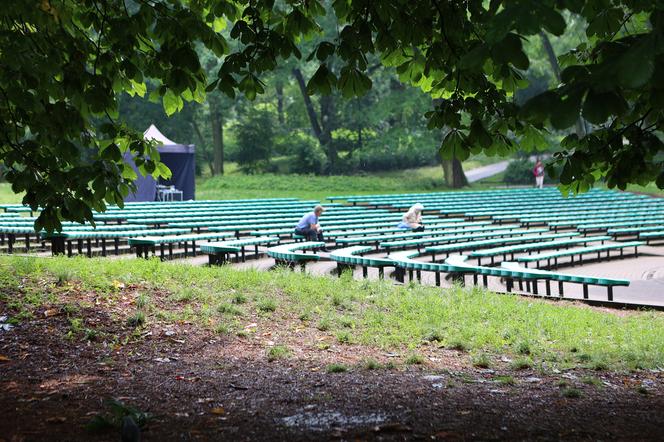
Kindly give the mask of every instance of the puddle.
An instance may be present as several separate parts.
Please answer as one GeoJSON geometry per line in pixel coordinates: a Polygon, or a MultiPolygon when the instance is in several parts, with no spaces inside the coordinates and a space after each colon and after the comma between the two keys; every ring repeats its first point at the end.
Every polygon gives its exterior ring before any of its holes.
{"type": "Polygon", "coordinates": [[[388,418],[385,414],[373,413],[348,416],[338,412],[324,412],[312,413],[306,412],[282,418],[281,421],[286,427],[305,429],[312,431],[325,431],[334,428],[349,428],[369,426],[373,426],[384,423],[388,418]]]}

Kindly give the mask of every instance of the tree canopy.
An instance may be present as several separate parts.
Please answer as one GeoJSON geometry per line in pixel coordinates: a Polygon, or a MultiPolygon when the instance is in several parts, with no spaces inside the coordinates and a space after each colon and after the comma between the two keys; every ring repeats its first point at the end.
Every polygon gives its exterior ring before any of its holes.
{"type": "Polygon", "coordinates": [[[626,184],[653,182],[664,188],[664,152],[661,133],[664,107],[664,54],[664,4],[656,0],[477,0],[455,1],[433,0],[282,0],[39,0],[7,3],[0,11],[0,157],[8,171],[6,175],[16,192],[26,191],[25,203],[44,208],[36,227],[59,228],[59,219],[92,220],[92,209],[104,210],[106,203],[121,203],[132,187],[135,173],[122,159],[130,151],[143,174],[168,175],[155,147],[118,122],[118,100],[122,94],[145,96],[149,79],[158,85],[148,96],[171,114],[182,109],[185,101],[205,101],[206,92],[218,90],[231,97],[241,94],[252,100],[265,91],[263,78],[295,56],[319,64],[305,87],[309,94],[329,95],[336,89],[346,98],[364,96],[373,85],[369,75],[373,61],[395,69],[401,81],[417,86],[432,96],[432,109],[426,113],[429,128],[447,130],[439,152],[444,159],[463,159],[476,152],[508,153],[518,147],[534,149],[548,129],[568,131],[551,163],[560,165],[559,181],[572,191],[583,191],[602,177],[610,187],[625,188],[626,184]],[[569,16],[586,23],[587,41],[559,56],[560,83],[520,104],[515,98],[516,92],[528,86],[523,74],[532,62],[525,43],[545,33],[561,37],[568,29],[569,16]],[[208,76],[199,57],[199,44],[219,58],[219,70],[208,76]],[[320,32],[323,19],[336,21],[337,35],[310,43],[320,32]]]}

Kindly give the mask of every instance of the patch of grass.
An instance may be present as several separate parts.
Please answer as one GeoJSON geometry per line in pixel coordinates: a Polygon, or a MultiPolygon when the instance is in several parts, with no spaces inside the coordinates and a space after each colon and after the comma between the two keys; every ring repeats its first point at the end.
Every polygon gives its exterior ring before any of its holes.
{"type": "Polygon", "coordinates": [[[140,309],[144,309],[145,308],[150,304],[151,300],[150,295],[149,295],[145,293],[141,293],[136,299],[136,307],[140,309]]]}
{"type": "Polygon", "coordinates": [[[349,332],[345,331],[340,331],[342,332],[337,333],[336,338],[337,338],[337,342],[341,344],[350,344],[351,342],[351,335],[349,332]]]}
{"type": "Polygon", "coordinates": [[[135,313],[128,318],[126,322],[129,327],[131,327],[135,328],[140,327],[144,325],[146,321],[145,313],[141,311],[136,311],[135,313]]]}
{"type": "Polygon", "coordinates": [[[318,323],[316,328],[320,331],[329,331],[331,327],[331,321],[327,318],[322,318],[318,323]]]}
{"type": "Polygon", "coordinates": [[[269,348],[266,353],[267,359],[271,362],[277,360],[284,359],[290,356],[291,353],[289,348],[285,346],[281,345],[276,345],[269,348]]]}
{"type": "Polygon", "coordinates": [[[531,353],[530,344],[526,341],[522,341],[517,345],[516,350],[517,353],[523,355],[530,355],[531,353]]]}
{"type": "Polygon", "coordinates": [[[441,331],[436,329],[431,330],[425,334],[423,340],[429,342],[440,342],[444,341],[444,335],[441,331]]]}
{"type": "Polygon", "coordinates": [[[326,367],[326,371],[329,373],[341,373],[346,372],[348,371],[348,367],[346,365],[337,363],[332,363],[334,364],[331,364],[326,367]]]}
{"type": "Polygon", "coordinates": [[[247,296],[242,293],[235,293],[232,297],[232,302],[235,304],[245,304],[247,301],[247,296]]]}
{"type": "Polygon", "coordinates": [[[519,370],[523,370],[531,368],[533,366],[533,362],[530,358],[524,357],[517,357],[512,361],[510,365],[512,369],[519,370]]]}
{"type": "Polygon", "coordinates": [[[380,369],[381,365],[375,360],[370,358],[364,361],[362,365],[366,370],[373,370],[380,369]]]}
{"type": "Polygon", "coordinates": [[[604,386],[603,385],[602,380],[598,378],[593,376],[584,376],[580,378],[581,382],[585,384],[594,386],[599,388],[604,386]]]}
{"type": "Polygon", "coordinates": [[[342,327],[349,328],[355,328],[355,322],[352,318],[345,316],[340,319],[340,325],[341,323],[342,327]]]}
{"type": "Polygon", "coordinates": [[[500,375],[493,378],[495,381],[502,385],[514,385],[516,384],[515,380],[513,376],[507,375],[500,375]]]}
{"type": "Polygon", "coordinates": [[[468,347],[466,343],[460,340],[451,340],[447,347],[452,350],[463,351],[467,351],[468,347]]]}
{"type": "Polygon", "coordinates": [[[261,298],[257,303],[256,305],[259,311],[265,313],[273,312],[276,311],[277,307],[277,301],[271,298],[261,298]]]}
{"type": "Polygon", "coordinates": [[[472,358],[472,363],[474,367],[481,368],[489,368],[491,364],[491,362],[489,356],[485,353],[480,353],[472,358]]]}
{"type": "Polygon", "coordinates": [[[223,335],[227,335],[231,334],[232,330],[227,323],[218,323],[215,327],[214,331],[216,334],[223,335]]]}
{"type": "Polygon", "coordinates": [[[418,354],[411,354],[405,361],[406,364],[411,365],[422,365],[425,363],[425,359],[422,355],[418,354]]]}
{"type": "Polygon", "coordinates": [[[570,398],[578,398],[582,396],[582,392],[579,389],[571,387],[566,387],[561,390],[561,393],[563,397],[570,398]]]}
{"type": "Polygon", "coordinates": [[[66,284],[68,282],[73,279],[73,272],[68,269],[62,268],[64,269],[58,269],[58,270],[55,276],[56,278],[56,285],[58,286],[62,286],[66,284]]]}
{"type": "Polygon", "coordinates": [[[239,316],[243,315],[244,312],[239,308],[229,303],[221,303],[217,308],[217,312],[221,314],[226,314],[235,316],[239,316]]]}

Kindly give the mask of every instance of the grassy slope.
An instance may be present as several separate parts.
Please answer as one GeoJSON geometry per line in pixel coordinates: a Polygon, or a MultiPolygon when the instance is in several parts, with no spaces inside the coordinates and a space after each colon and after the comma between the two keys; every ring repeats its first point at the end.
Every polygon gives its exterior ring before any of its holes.
{"type": "MultiPolygon", "coordinates": [[[[657,312],[637,312],[620,315],[564,303],[558,304],[512,296],[494,294],[478,289],[450,289],[441,294],[440,289],[417,285],[395,286],[389,282],[356,281],[346,275],[342,278],[318,277],[286,271],[262,272],[188,266],[157,261],[10,257],[0,257],[0,295],[13,318],[30,318],[38,308],[58,306],[70,289],[95,291],[96,304],[90,307],[114,311],[120,299],[129,300],[137,311],[128,313],[146,320],[173,323],[185,321],[219,333],[244,335],[251,332],[246,324],[269,322],[288,333],[295,328],[315,328],[328,334],[341,343],[359,344],[380,349],[416,352],[422,344],[467,349],[472,355],[496,358],[504,355],[546,369],[584,366],[596,368],[647,368],[664,366],[664,314],[657,312]]],[[[59,307],[65,311],[75,312],[78,307],[59,307]]]]}

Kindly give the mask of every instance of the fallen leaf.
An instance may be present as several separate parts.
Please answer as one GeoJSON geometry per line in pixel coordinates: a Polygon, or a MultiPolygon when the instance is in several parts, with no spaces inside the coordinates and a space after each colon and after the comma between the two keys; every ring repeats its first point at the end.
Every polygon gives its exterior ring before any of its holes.
{"type": "Polygon", "coordinates": [[[221,415],[225,414],[225,409],[222,407],[215,407],[210,410],[211,413],[217,415],[221,415]]]}
{"type": "Polygon", "coordinates": [[[48,423],[59,424],[63,423],[67,420],[66,417],[49,417],[51,418],[47,418],[46,421],[48,423]]]}
{"type": "Polygon", "coordinates": [[[44,315],[45,317],[49,317],[54,316],[60,313],[58,309],[48,309],[44,311],[44,315]]]}
{"type": "Polygon", "coordinates": [[[0,362],[6,362],[12,360],[6,356],[2,355],[0,355],[0,362]]]}

